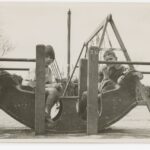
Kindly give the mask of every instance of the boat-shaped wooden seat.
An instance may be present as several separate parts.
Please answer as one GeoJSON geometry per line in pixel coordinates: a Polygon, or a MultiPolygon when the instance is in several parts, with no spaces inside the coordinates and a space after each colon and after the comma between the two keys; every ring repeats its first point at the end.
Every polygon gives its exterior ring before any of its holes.
{"type": "MultiPolygon", "coordinates": [[[[114,88],[111,88],[111,85],[108,89],[106,85],[100,94],[99,92],[98,99],[98,110],[99,116],[98,123],[99,131],[104,129],[111,125],[117,121],[122,118],[137,105],[136,94],[136,84],[137,80],[139,80],[135,73],[135,72],[130,71],[132,72],[128,72],[119,84],[115,86],[113,85],[114,88]]],[[[82,117],[80,118],[86,119],[87,112],[86,114],[87,97],[86,92],[84,92],[84,93],[81,100],[79,104],[80,110],[79,115],[82,117]]]]}
{"type": "MultiPolygon", "coordinates": [[[[98,105],[99,119],[98,121],[99,131],[104,129],[111,125],[123,117],[131,110],[137,105],[136,96],[136,90],[135,92],[137,77],[130,71],[125,77],[120,84],[119,88],[103,92],[103,93],[98,95],[98,105]]],[[[35,112],[35,93],[32,91],[23,90],[20,85],[18,85],[11,75],[4,72],[0,77],[0,108],[2,109],[11,116],[15,119],[29,127],[34,129],[35,122],[34,124],[35,112]]],[[[60,97],[59,110],[60,108],[59,114],[55,120],[53,126],[46,129],[52,132],[59,133],[73,133],[77,132],[78,133],[86,131],[86,121],[77,113],[76,108],[77,97],[74,98],[70,97],[60,97]]],[[[83,111],[86,112],[86,108],[83,107],[83,111]]],[[[82,104],[84,104],[84,100],[83,102],[82,104]]],[[[86,113],[83,114],[86,115],[86,113]]]]}

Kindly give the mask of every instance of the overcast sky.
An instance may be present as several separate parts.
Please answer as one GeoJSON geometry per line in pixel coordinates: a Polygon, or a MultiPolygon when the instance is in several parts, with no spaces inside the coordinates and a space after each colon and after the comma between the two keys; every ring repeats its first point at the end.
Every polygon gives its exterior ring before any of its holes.
{"type": "MultiPolygon", "coordinates": [[[[109,13],[111,13],[122,38],[130,56],[132,60],[137,61],[149,61],[150,55],[150,4],[143,3],[45,3],[47,2],[41,3],[28,3],[15,3],[17,2],[9,3],[4,3],[0,2],[0,29],[3,33],[13,44],[15,48],[12,52],[8,53],[5,57],[12,57],[35,58],[35,48],[36,44],[51,44],[54,48],[56,53],[56,57],[61,70],[66,71],[67,61],[67,12],[70,8],[72,13],[71,18],[71,64],[75,64],[83,43],[91,34],[105,18],[109,13]]],[[[150,67],[137,67],[137,69],[141,70],[145,69],[150,72],[150,67]]],[[[143,82],[148,83],[148,75],[143,82]]],[[[24,67],[27,66],[25,63],[21,64],[18,64],[24,67]]],[[[114,40],[116,38],[111,35],[110,39],[114,40]]],[[[116,47],[115,43],[114,41],[113,46],[116,47]]]]}

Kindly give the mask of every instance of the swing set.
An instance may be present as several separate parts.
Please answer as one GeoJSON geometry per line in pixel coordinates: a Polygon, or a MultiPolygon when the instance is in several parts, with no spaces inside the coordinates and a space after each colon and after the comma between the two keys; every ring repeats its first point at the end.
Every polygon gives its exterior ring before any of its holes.
{"type": "MultiPolygon", "coordinates": [[[[108,15],[102,23],[90,37],[84,43],[81,50],[76,62],[74,69],[69,77],[62,95],[57,101],[52,109],[57,112],[52,118],[54,121],[53,127],[46,128],[45,123],[45,114],[44,110],[45,106],[45,87],[44,83],[45,79],[44,60],[44,55],[45,45],[36,45],[36,59],[12,59],[0,58],[0,61],[13,61],[32,62],[36,62],[36,88],[35,92],[22,89],[20,84],[16,83],[12,75],[6,72],[2,72],[0,75],[0,108],[18,121],[35,130],[35,135],[44,134],[45,132],[54,133],[78,133],[97,134],[111,125],[118,121],[122,118],[142,101],[142,102],[146,104],[150,111],[150,98],[143,85],[141,83],[137,75],[135,75],[136,69],[135,71],[134,65],[150,65],[150,62],[132,62],[127,51],[114,22],[112,18],[112,15],[108,15]],[[132,71],[128,72],[124,78],[121,82],[120,86],[112,90],[108,90],[100,95],[98,93],[98,67],[102,64],[110,64],[108,63],[117,64],[122,64],[129,65],[129,67],[132,71]],[[107,38],[110,49],[122,51],[127,61],[109,62],[101,60],[101,52],[107,49],[102,47],[105,37],[107,38]],[[72,96],[67,95],[68,89],[76,69],[79,69],[78,88],[78,95],[72,96]],[[108,24],[110,24],[118,42],[121,48],[114,48],[110,39],[107,29],[108,24]],[[87,103],[85,107],[85,105],[82,100],[83,92],[87,90],[87,103]],[[139,99],[139,92],[142,98],[139,99]],[[83,107],[87,108],[83,112],[83,107]],[[80,57],[84,54],[84,58],[80,57]],[[95,39],[95,43],[93,42],[95,39]]],[[[62,80],[62,78],[58,68],[57,61],[51,66],[53,71],[60,80],[62,80]]],[[[21,68],[1,68],[1,70],[28,70],[21,68]]],[[[149,71],[144,73],[149,74],[149,71]]],[[[50,115],[52,117],[52,111],[50,115]]]]}

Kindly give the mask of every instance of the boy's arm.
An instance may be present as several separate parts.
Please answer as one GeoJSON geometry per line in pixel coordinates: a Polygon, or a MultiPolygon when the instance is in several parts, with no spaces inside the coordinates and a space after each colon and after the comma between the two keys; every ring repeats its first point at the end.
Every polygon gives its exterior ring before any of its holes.
{"type": "Polygon", "coordinates": [[[36,85],[36,79],[35,72],[35,68],[30,68],[29,73],[28,71],[28,76],[24,83],[28,86],[33,87],[33,89],[36,85]]]}
{"type": "Polygon", "coordinates": [[[98,80],[100,83],[103,79],[103,73],[101,72],[99,72],[98,76],[98,80]]]}
{"type": "Polygon", "coordinates": [[[99,82],[101,82],[103,80],[108,80],[109,79],[109,75],[107,65],[104,65],[99,72],[99,82]]]}
{"type": "Polygon", "coordinates": [[[59,91],[63,90],[62,89],[62,84],[60,83],[53,83],[51,84],[45,84],[45,88],[55,88],[59,91]]]}

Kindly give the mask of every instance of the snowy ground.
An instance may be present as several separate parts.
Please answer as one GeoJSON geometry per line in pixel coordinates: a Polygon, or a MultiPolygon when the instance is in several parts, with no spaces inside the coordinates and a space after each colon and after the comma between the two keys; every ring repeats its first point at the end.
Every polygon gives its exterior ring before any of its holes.
{"type": "Polygon", "coordinates": [[[134,109],[126,116],[123,119],[116,123],[112,126],[98,135],[87,136],[86,134],[59,134],[59,135],[47,133],[46,135],[42,136],[35,136],[34,131],[21,124],[10,117],[5,113],[1,110],[0,111],[0,138],[2,141],[14,141],[14,142],[20,139],[26,139],[28,143],[29,142],[33,140],[30,139],[34,139],[37,143],[40,140],[44,142],[49,142],[47,141],[56,142],[64,142],[65,139],[68,142],[74,142],[78,141],[79,142],[83,142],[85,139],[85,142],[106,142],[110,140],[110,142],[119,142],[117,141],[125,142],[129,139],[129,142],[141,142],[145,140],[150,143],[150,114],[146,106],[139,106],[134,109]]]}

